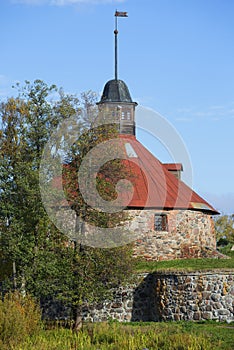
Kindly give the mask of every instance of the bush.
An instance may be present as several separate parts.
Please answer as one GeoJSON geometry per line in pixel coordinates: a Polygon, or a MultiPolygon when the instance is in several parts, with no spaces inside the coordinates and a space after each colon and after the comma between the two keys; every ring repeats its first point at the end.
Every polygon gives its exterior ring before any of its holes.
{"type": "Polygon", "coordinates": [[[227,246],[229,243],[227,239],[228,238],[221,237],[217,242],[217,246],[227,246]]]}
{"type": "MultiPolygon", "coordinates": [[[[233,260],[234,258],[234,251],[231,250],[233,246],[233,244],[230,244],[230,243],[224,247],[220,247],[219,250],[221,253],[226,255],[232,258],[233,260]]],[[[234,263],[233,265],[232,268],[234,265],[234,263]]]]}
{"type": "Polygon", "coordinates": [[[0,299],[0,349],[6,349],[8,350],[12,348],[25,340],[27,337],[37,333],[41,328],[41,312],[39,307],[35,301],[29,296],[23,296],[17,292],[9,293],[5,296],[3,301],[0,299]]]}

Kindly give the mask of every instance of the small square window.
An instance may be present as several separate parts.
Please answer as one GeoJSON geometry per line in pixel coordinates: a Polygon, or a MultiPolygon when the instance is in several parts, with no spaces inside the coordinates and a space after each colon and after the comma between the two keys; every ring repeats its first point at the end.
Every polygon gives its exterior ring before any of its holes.
{"type": "Polygon", "coordinates": [[[165,214],[155,214],[154,223],[154,230],[157,231],[168,231],[167,215],[165,214]]]}

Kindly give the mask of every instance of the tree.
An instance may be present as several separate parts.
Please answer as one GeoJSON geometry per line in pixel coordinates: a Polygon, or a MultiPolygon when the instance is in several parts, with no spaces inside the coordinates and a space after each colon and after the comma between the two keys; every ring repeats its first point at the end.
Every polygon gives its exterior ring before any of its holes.
{"type": "MultiPolygon", "coordinates": [[[[65,180],[64,187],[71,205],[77,216],[105,227],[109,227],[125,219],[124,214],[111,216],[94,212],[90,207],[86,206],[79,193],[79,188],[76,188],[75,197],[71,200],[72,179],[75,173],[72,169],[78,169],[84,155],[93,147],[115,133],[113,126],[103,133],[94,128],[88,131],[92,118],[95,113],[95,96],[93,92],[83,93],[80,100],[75,96],[68,95],[54,85],[49,86],[41,80],[37,80],[32,84],[27,81],[22,88],[18,85],[18,96],[1,103],[0,110],[1,119],[0,162],[1,171],[0,180],[0,247],[1,257],[7,264],[7,272],[8,278],[4,275],[5,288],[14,288],[21,289],[32,294],[40,299],[49,298],[56,300],[61,300],[72,308],[75,328],[79,328],[81,324],[81,313],[83,305],[102,300],[109,293],[111,288],[116,286],[127,278],[132,268],[131,247],[127,246],[109,249],[85,247],[78,242],[69,240],[66,234],[61,233],[50,220],[44,208],[41,198],[39,186],[39,170],[41,158],[44,147],[50,136],[51,131],[63,120],[77,113],[81,137],[81,141],[74,145],[69,156],[68,166],[64,167],[65,180]],[[11,274],[8,266],[14,267],[11,274]],[[51,98],[57,93],[56,99],[51,98]]],[[[114,181],[106,181],[106,176],[115,173],[121,174],[121,166],[119,161],[111,163],[111,167],[104,165],[98,177],[99,189],[100,193],[110,200],[115,196],[114,181]]],[[[55,149],[59,154],[59,144],[55,149]]]]}
{"type": "MultiPolygon", "coordinates": [[[[1,153],[0,157],[1,171],[0,187],[1,203],[0,209],[1,235],[1,244],[3,248],[5,259],[12,262],[13,266],[16,266],[17,284],[25,284],[28,279],[28,266],[31,266],[31,271],[33,271],[41,241],[54,229],[47,218],[46,214],[41,201],[38,180],[40,157],[44,146],[49,137],[51,128],[55,127],[61,119],[67,117],[67,115],[61,115],[58,111],[60,106],[59,102],[63,100],[65,96],[61,96],[59,101],[53,104],[47,99],[58,90],[54,85],[49,86],[40,80],[36,80],[33,85],[28,82],[22,88],[18,85],[18,98],[10,98],[5,102],[1,102],[1,117],[2,121],[1,132],[1,153]]],[[[70,110],[66,109],[68,115],[76,112],[77,102],[75,98],[70,97],[70,110]]]]}
{"type": "Polygon", "coordinates": [[[218,245],[222,245],[224,243],[228,244],[229,243],[234,244],[234,214],[230,215],[225,215],[218,217],[215,221],[215,228],[217,237],[218,245]]]}
{"type": "MultiPolygon", "coordinates": [[[[111,289],[126,281],[133,269],[133,263],[131,247],[129,244],[124,246],[106,249],[102,248],[93,248],[84,246],[78,237],[74,242],[74,255],[70,263],[73,267],[73,272],[65,284],[69,286],[69,281],[71,286],[65,298],[69,298],[73,307],[74,328],[77,329],[82,326],[82,305],[89,305],[94,302],[98,302],[110,294],[111,289]],[[76,289],[76,294],[70,295],[69,291],[76,289]]],[[[83,159],[89,151],[96,147],[97,145],[117,136],[117,132],[116,125],[109,124],[107,125],[90,128],[88,132],[83,133],[78,145],[74,145],[69,161],[64,167],[63,178],[63,183],[65,192],[70,205],[76,213],[77,219],[83,223],[79,229],[78,236],[79,237],[86,233],[85,225],[88,224],[94,225],[94,227],[111,228],[128,220],[128,215],[123,211],[112,213],[97,211],[85,202],[77,182],[77,174],[83,159]]],[[[99,170],[96,180],[97,190],[105,201],[110,202],[116,198],[116,193],[115,186],[118,181],[125,177],[129,178],[129,172],[124,167],[120,159],[114,159],[104,164],[99,170]]],[[[93,165],[89,163],[88,169],[85,169],[85,178],[89,178],[90,167],[94,166],[105,159],[105,154],[99,157],[98,151],[93,165]]]]}

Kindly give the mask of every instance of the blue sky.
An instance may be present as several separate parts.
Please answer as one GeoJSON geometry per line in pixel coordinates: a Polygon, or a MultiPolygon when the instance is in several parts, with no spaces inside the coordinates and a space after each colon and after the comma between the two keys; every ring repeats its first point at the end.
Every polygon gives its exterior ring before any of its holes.
{"type": "MultiPolygon", "coordinates": [[[[234,24],[233,20],[234,4],[233,0],[70,0],[0,0],[0,37],[1,44],[0,67],[0,99],[13,94],[11,87],[15,81],[34,80],[38,78],[63,87],[65,91],[78,94],[83,91],[92,90],[100,93],[106,81],[113,77],[113,43],[114,15],[115,9],[128,12],[129,18],[119,18],[119,77],[127,83],[133,99],[142,105],[157,111],[170,122],[181,136],[189,153],[193,170],[193,188],[223,213],[234,213],[234,151],[234,24]]],[[[158,143],[140,131],[137,138],[144,144],[163,162],[170,161],[158,143]]]]}

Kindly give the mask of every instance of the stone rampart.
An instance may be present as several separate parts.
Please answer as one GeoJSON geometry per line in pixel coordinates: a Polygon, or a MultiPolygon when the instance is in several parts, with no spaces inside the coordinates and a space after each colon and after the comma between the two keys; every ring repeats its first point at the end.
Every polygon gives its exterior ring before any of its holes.
{"type": "MultiPolygon", "coordinates": [[[[104,303],[83,309],[83,320],[92,322],[107,321],[113,319],[123,322],[134,321],[171,321],[186,320],[191,321],[208,320],[225,321],[229,322],[234,321],[234,270],[225,271],[217,270],[211,271],[183,272],[159,272],[139,274],[134,276],[134,282],[130,285],[116,289],[113,293],[113,299],[105,301],[104,303]]],[[[69,308],[65,309],[59,304],[49,302],[43,305],[45,319],[69,319],[69,308]]]]}
{"type": "Polygon", "coordinates": [[[157,272],[146,274],[141,274],[137,275],[137,281],[130,286],[120,288],[114,292],[114,299],[92,308],[84,310],[84,319],[92,322],[99,321],[106,321],[111,319],[115,319],[121,321],[167,321],[190,320],[196,321],[201,320],[234,321],[234,271],[206,271],[208,272],[174,273],[157,272]]]}

